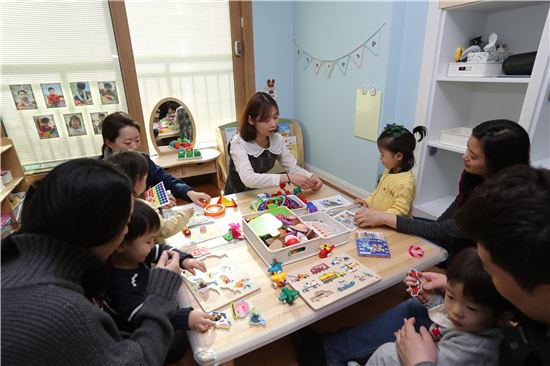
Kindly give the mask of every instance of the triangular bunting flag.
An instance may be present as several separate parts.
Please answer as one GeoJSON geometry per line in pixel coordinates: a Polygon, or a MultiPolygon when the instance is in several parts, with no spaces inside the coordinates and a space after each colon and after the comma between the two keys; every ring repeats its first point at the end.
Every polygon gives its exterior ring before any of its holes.
{"type": "Polygon", "coordinates": [[[314,65],[314,74],[317,75],[322,66],[323,62],[319,60],[315,60],[313,61],[314,65]]]}
{"type": "Polygon", "coordinates": [[[334,61],[325,61],[324,63],[324,67],[326,74],[327,78],[330,78],[333,68],[334,64],[334,61]]]}
{"type": "Polygon", "coordinates": [[[295,45],[295,57],[296,57],[295,61],[297,62],[301,57],[303,53],[303,52],[300,48],[299,49],[297,45],[295,45]]]}
{"type": "Polygon", "coordinates": [[[380,31],[376,31],[378,32],[375,34],[365,42],[365,47],[375,55],[378,55],[379,53],[380,35],[380,31]]]}
{"type": "Polygon", "coordinates": [[[346,75],[347,70],[349,63],[349,55],[348,55],[344,57],[343,57],[336,61],[344,76],[346,75]]]}
{"type": "Polygon", "coordinates": [[[304,70],[306,70],[310,64],[312,60],[312,57],[306,53],[304,51],[304,70]]]}
{"type": "Polygon", "coordinates": [[[361,45],[360,47],[353,51],[350,55],[350,56],[352,60],[357,66],[360,69],[362,64],[364,52],[364,45],[361,45]]]}

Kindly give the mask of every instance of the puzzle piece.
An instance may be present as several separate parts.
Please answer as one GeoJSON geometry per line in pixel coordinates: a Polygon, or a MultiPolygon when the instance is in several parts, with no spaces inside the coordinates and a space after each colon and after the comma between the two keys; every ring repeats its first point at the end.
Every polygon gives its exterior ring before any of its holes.
{"type": "Polygon", "coordinates": [[[230,320],[228,318],[226,313],[224,312],[212,311],[207,314],[213,315],[215,317],[214,321],[215,325],[214,324],[215,328],[228,330],[231,328],[232,324],[230,320]]]}
{"type": "Polygon", "coordinates": [[[255,307],[253,307],[250,313],[249,324],[251,326],[264,326],[266,325],[266,321],[265,320],[257,310],[255,307]]]}

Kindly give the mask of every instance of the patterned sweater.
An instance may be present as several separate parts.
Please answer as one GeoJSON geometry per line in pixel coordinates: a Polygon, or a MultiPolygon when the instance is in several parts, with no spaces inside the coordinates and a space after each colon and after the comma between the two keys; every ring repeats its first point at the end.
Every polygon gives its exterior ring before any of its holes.
{"type": "Polygon", "coordinates": [[[173,336],[173,329],[169,319],[175,314],[177,304],[176,295],[181,283],[179,274],[163,269],[155,269],[151,271],[143,306],[135,320],[138,328],[129,339],[123,339],[112,319],[84,296],[81,279],[84,272],[103,265],[89,249],[79,248],[58,240],[34,234],[14,234],[8,240],[15,246],[16,256],[3,259],[2,267],[1,336],[2,360],[13,366],[50,365],[54,366],[93,365],[162,365],[173,336]]]}
{"type": "Polygon", "coordinates": [[[378,185],[375,190],[366,200],[368,207],[376,210],[403,216],[409,216],[416,192],[416,181],[412,170],[400,173],[390,174],[387,168],[383,174],[378,185]]]}

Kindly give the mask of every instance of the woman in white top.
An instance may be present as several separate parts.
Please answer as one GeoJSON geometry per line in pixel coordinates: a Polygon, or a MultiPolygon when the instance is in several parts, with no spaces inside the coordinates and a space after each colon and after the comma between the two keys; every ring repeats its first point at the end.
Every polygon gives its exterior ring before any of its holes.
{"type": "Polygon", "coordinates": [[[322,186],[321,180],[306,170],[299,167],[294,156],[290,152],[285,144],[284,137],[277,132],[279,113],[278,105],[273,98],[266,93],[258,92],[249,99],[239,123],[239,133],[232,138],[228,146],[230,158],[227,181],[225,187],[224,194],[231,194],[253,189],[276,186],[282,183],[291,183],[304,189],[319,190],[322,186]],[[277,159],[286,172],[281,174],[272,174],[266,173],[273,168],[277,159]]]}

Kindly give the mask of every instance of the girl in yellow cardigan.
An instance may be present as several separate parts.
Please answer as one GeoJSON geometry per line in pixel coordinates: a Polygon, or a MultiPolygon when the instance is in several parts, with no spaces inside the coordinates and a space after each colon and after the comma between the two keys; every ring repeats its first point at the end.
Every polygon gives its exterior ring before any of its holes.
{"type": "Polygon", "coordinates": [[[140,198],[145,190],[148,172],[148,163],[146,159],[141,153],[127,150],[123,150],[110,156],[107,161],[119,168],[124,174],[128,176],[133,186],[133,193],[135,198],[143,201],[153,208],[159,216],[161,225],[154,242],[159,243],[164,242],[164,239],[174,235],[186,227],[194,212],[193,209],[190,209],[177,212],[174,216],[168,219],[164,219],[157,209],[149,202],[140,198]]]}
{"type": "Polygon", "coordinates": [[[376,210],[403,216],[409,216],[416,192],[416,182],[415,177],[412,171],[415,161],[413,153],[416,145],[415,134],[419,134],[419,143],[425,136],[427,131],[425,127],[421,126],[415,127],[412,133],[401,125],[393,124],[388,124],[377,140],[377,144],[381,155],[381,161],[385,168],[386,168],[374,192],[365,200],[357,200],[356,202],[376,210]]]}

